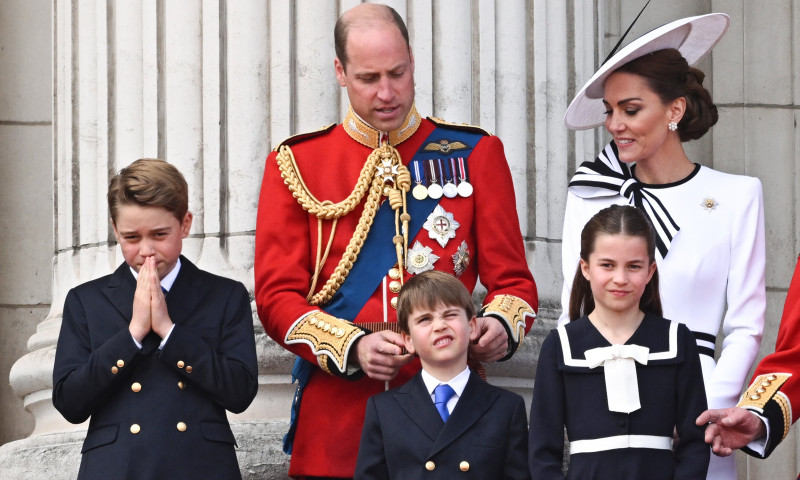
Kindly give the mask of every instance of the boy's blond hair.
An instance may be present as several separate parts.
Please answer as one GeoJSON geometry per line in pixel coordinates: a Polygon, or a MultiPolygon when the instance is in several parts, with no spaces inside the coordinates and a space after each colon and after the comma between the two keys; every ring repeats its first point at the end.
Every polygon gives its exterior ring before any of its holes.
{"type": "Polygon", "coordinates": [[[148,158],[144,158],[135,161],[118,172],[110,181],[107,198],[111,220],[115,225],[120,206],[128,205],[136,205],[144,207],[160,207],[166,209],[182,222],[188,210],[188,186],[186,180],[177,168],[163,160],[148,158]]]}
{"type": "Polygon", "coordinates": [[[432,309],[440,305],[463,307],[468,320],[475,316],[476,312],[471,295],[465,286],[454,276],[444,272],[433,270],[429,270],[410,278],[402,288],[398,298],[397,319],[401,333],[409,333],[408,319],[416,308],[432,309]]]}

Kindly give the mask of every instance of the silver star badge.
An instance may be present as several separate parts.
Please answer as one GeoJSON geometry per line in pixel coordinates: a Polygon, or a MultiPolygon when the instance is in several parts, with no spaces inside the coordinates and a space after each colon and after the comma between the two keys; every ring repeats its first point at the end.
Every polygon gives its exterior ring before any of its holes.
{"type": "Polygon", "coordinates": [[[700,204],[700,206],[704,208],[706,211],[710,212],[716,208],[719,204],[716,200],[711,197],[705,197],[700,204]]]}
{"type": "Polygon", "coordinates": [[[434,268],[433,265],[439,258],[438,256],[432,253],[432,248],[423,246],[419,241],[416,241],[413,247],[408,252],[407,267],[407,271],[412,274],[418,274],[434,268]]]}
{"type": "Polygon", "coordinates": [[[468,266],[470,261],[470,257],[466,241],[462,241],[456,252],[452,256],[453,261],[454,265],[454,272],[456,277],[460,277],[465,271],[468,266]]]}
{"type": "Polygon", "coordinates": [[[381,164],[376,166],[377,174],[383,178],[384,183],[389,182],[394,180],[394,176],[398,174],[398,166],[394,164],[390,159],[383,159],[381,164]]]}
{"type": "Polygon", "coordinates": [[[428,216],[426,222],[422,225],[429,233],[429,237],[436,240],[443,248],[451,238],[455,238],[457,229],[460,225],[454,218],[452,213],[447,212],[438,204],[433,212],[428,216]]]}

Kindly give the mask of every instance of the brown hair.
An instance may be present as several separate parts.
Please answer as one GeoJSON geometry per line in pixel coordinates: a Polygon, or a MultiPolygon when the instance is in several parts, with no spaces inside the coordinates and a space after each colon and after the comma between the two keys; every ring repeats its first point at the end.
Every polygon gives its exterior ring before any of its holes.
{"type": "Polygon", "coordinates": [[[171,212],[181,223],[188,210],[188,184],[178,169],[165,161],[159,159],[143,158],[135,161],[118,172],[110,181],[107,197],[108,205],[112,223],[116,224],[119,207],[126,205],[136,205],[146,207],[162,207],[171,212]]]}
{"type": "Polygon", "coordinates": [[[355,23],[370,24],[381,22],[386,22],[394,24],[399,30],[405,41],[407,47],[410,47],[408,30],[401,16],[392,8],[386,5],[376,4],[361,4],[363,12],[359,12],[357,18],[350,18],[357,14],[349,10],[343,13],[337,20],[334,30],[334,43],[336,55],[345,71],[348,60],[346,47],[350,27],[355,23]]]}
{"type": "MultiPolygon", "coordinates": [[[[596,239],[600,234],[633,236],[645,239],[649,260],[651,264],[655,261],[655,234],[649,220],[640,209],[627,205],[613,205],[601,210],[590,219],[584,227],[581,234],[581,245],[580,258],[585,262],[589,262],[589,257],[594,250],[596,239]]],[[[573,321],[592,312],[595,306],[590,284],[583,274],[579,263],[576,270],[569,302],[569,319],[573,321]]],[[[639,309],[659,316],[663,316],[659,288],[658,270],[656,269],[652,277],[645,288],[639,302],[639,309]]]]}
{"type": "Polygon", "coordinates": [[[702,85],[705,75],[701,70],[690,66],[677,49],[663,49],[639,57],[618,68],[615,72],[622,72],[631,73],[644,78],[651,90],[656,93],[665,105],[680,97],[684,97],[686,101],[686,107],[684,115],[678,125],[679,138],[683,142],[700,138],[718,121],[718,111],[713,102],[710,92],[702,85]]]}
{"type": "Polygon", "coordinates": [[[398,298],[397,319],[401,332],[409,333],[408,319],[416,308],[433,309],[439,305],[454,306],[463,308],[468,319],[470,319],[476,315],[476,310],[469,291],[457,278],[450,274],[434,270],[430,270],[414,276],[408,280],[402,288],[398,298]]]}

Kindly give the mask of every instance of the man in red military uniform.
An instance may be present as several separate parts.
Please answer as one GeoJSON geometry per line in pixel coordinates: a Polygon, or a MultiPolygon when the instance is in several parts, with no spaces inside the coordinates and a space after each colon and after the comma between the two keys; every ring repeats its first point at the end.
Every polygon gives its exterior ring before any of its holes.
{"type": "Polygon", "coordinates": [[[754,457],[767,458],[786,436],[798,413],[795,406],[800,405],[800,256],[788,292],[778,333],[775,351],[763,358],[756,368],[751,384],[742,396],[736,407],[706,411],[697,420],[698,425],[708,424],[706,431],[706,441],[712,445],[712,450],[719,456],[729,456],[737,447],[754,457]]]}
{"type": "Polygon", "coordinates": [[[290,476],[302,478],[347,478],[353,475],[368,396],[404,383],[420,369],[419,362],[404,352],[402,338],[396,328],[396,298],[405,278],[432,268],[456,275],[471,292],[479,276],[488,293],[478,319],[479,339],[469,348],[472,363],[507,359],[518,349],[538,309],[536,288],[527,264],[515,207],[512,181],[500,140],[475,127],[455,126],[420,116],[414,107],[414,61],[404,23],[395,10],[382,5],[362,4],[342,14],[334,32],[336,47],[335,71],[339,84],[346,88],[352,106],[342,124],[285,140],[267,159],[260,197],[256,234],[255,291],[258,313],[269,336],[303,360],[295,367],[303,391],[298,390],[299,410],[290,432],[294,432],[290,476]]]}

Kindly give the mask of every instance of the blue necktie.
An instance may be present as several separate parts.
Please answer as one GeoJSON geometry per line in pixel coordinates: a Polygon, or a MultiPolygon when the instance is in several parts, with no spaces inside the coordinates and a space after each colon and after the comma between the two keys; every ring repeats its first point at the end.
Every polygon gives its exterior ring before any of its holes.
{"type": "Polygon", "coordinates": [[[446,422],[450,415],[447,407],[447,403],[451,397],[456,393],[453,388],[446,384],[441,384],[434,389],[434,401],[435,405],[443,421],[446,422]]]}

